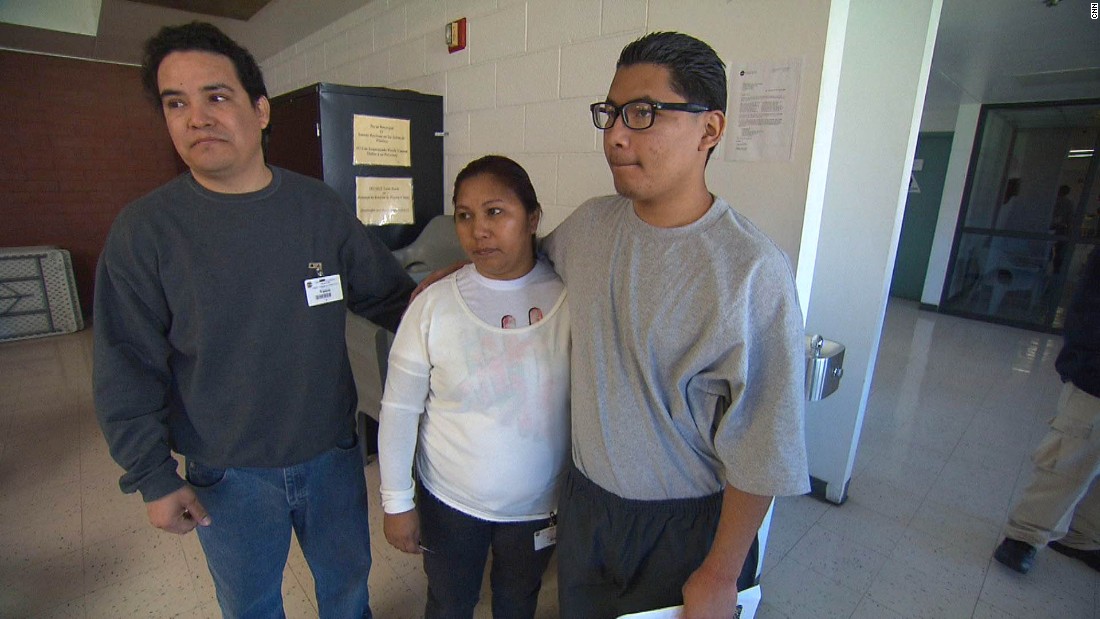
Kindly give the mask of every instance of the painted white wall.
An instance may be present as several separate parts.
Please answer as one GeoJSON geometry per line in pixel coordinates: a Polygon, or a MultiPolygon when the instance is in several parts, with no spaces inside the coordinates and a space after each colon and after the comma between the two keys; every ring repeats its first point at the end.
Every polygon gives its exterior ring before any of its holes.
{"type": "Polygon", "coordinates": [[[927,132],[952,132],[958,118],[959,106],[930,108],[926,106],[922,114],[920,130],[922,133],[927,132]]]}
{"type": "Polygon", "coordinates": [[[938,306],[946,278],[955,231],[961,209],[961,205],[967,173],[974,145],[981,105],[977,103],[968,103],[960,106],[957,116],[941,202],[921,300],[924,304],[938,306]]]}
{"type": "Polygon", "coordinates": [[[850,477],[876,358],[916,142],[942,0],[913,0],[901,3],[872,0],[850,0],[831,153],[828,166],[820,234],[807,319],[807,330],[845,344],[845,377],[834,395],[808,406],[806,418],[811,475],[826,483],[825,494],[830,501],[840,502],[850,477]]]}
{"type": "Polygon", "coordinates": [[[493,151],[514,158],[529,171],[545,211],[541,233],[548,232],[588,197],[614,192],[597,130],[591,124],[588,105],[605,97],[621,47],[649,30],[680,30],[709,42],[728,65],[744,61],[801,59],[803,71],[791,162],[725,162],[720,146],[708,169],[708,184],[773,238],[796,265],[802,240],[830,2],[826,0],[694,0],[689,3],[671,0],[373,0],[361,8],[261,62],[272,96],[318,82],[405,88],[445,96],[445,196],[448,210],[454,176],[470,160],[493,151]],[[443,37],[444,24],[461,16],[468,19],[468,49],[448,55],[443,37]]]}
{"type": "Polygon", "coordinates": [[[804,321],[809,308],[809,301],[815,271],[826,187],[834,130],[840,80],[842,71],[844,48],[850,2],[846,0],[833,0],[830,4],[830,9],[819,98],[816,113],[815,131],[808,182],[807,197],[804,214],[801,244],[796,271],[796,285],[801,303],[804,321]]]}

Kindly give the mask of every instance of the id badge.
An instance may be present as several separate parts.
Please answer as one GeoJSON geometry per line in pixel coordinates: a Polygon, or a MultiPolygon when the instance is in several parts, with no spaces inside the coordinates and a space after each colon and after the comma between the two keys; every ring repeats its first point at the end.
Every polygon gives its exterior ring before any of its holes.
{"type": "Polygon", "coordinates": [[[544,529],[534,532],[534,548],[536,552],[553,545],[556,544],[556,525],[552,525],[544,529]]]}
{"type": "Polygon", "coordinates": [[[340,274],[330,276],[320,277],[305,280],[304,282],[307,304],[310,307],[343,300],[343,297],[340,274]]]}

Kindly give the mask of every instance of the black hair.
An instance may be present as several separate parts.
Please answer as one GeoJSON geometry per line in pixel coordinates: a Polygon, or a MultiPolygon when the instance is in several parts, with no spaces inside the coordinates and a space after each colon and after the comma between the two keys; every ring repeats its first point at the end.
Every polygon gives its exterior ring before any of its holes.
{"type": "Polygon", "coordinates": [[[454,184],[454,194],[452,201],[456,200],[461,183],[469,179],[481,175],[490,175],[513,191],[519,199],[525,210],[529,214],[540,212],[541,208],[533,185],[525,169],[513,160],[499,155],[488,155],[470,162],[457,175],[454,184]]]}
{"type": "MultiPolygon", "coordinates": [[[[542,209],[531,181],[528,174],[524,168],[512,159],[499,155],[487,155],[468,163],[457,175],[454,184],[452,203],[456,201],[462,183],[477,176],[486,175],[491,176],[510,189],[519,199],[528,215],[536,213],[541,213],[542,209]]],[[[532,246],[537,249],[536,234],[532,234],[532,246]]]]}
{"type": "Polygon", "coordinates": [[[164,27],[145,43],[142,67],[142,83],[146,93],[159,107],[161,102],[158,80],[158,70],[165,57],[174,52],[183,51],[201,51],[226,56],[234,65],[238,78],[254,105],[263,97],[268,97],[261,69],[250,52],[235,42],[215,26],[209,23],[195,21],[188,24],[164,27]]]}
{"type": "Polygon", "coordinates": [[[685,34],[676,32],[653,32],[645,35],[627,45],[622,51],[616,65],[616,69],[638,64],[653,64],[665,67],[670,71],[670,88],[689,102],[703,104],[712,109],[726,112],[727,102],[727,81],[724,64],[715,51],[707,44],[700,40],[685,34]]]}

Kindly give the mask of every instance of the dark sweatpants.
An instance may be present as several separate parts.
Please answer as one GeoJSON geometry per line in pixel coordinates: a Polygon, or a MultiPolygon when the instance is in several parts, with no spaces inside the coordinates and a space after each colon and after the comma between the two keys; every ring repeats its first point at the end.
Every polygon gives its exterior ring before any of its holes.
{"type": "MultiPolygon", "coordinates": [[[[612,619],[623,614],[683,604],[681,587],[704,559],[714,538],[722,506],[722,493],[699,498],[657,501],[628,500],[605,491],[571,466],[559,502],[558,541],[558,580],[560,616],[572,619],[612,619]]],[[[750,586],[755,576],[756,547],[754,543],[739,583],[739,590],[750,586]]]]}

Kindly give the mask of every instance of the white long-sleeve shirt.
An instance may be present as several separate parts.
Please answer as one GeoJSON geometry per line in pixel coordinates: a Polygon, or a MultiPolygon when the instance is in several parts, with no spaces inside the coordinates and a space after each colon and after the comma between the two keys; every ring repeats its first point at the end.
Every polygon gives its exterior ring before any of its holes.
{"type": "MultiPolygon", "coordinates": [[[[403,319],[390,352],[389,367],[380,416],[379,450],[383,506],[385,513],[402,513],[414,507],[413,461],[415,456],[417,475],[432,494],[455,509],[484,520],[503,522],[543,518],[556,508],[557,490],[569,457],[569,308],[563,287],[551,308],[539,308],[543,318],[531,325],[505,329],[478,318],[459,290],[464,277],[468,284],[472,264],[425,290],[410,306],[403,319]]],[[[544,284],[549,267],[540,261],[528,282],[544,284]]],[[[477,304],[482,306],[496,292],[487,286],[477,304]]],[[[501,292],[514,303],[517,289],[501,292]]]]}

